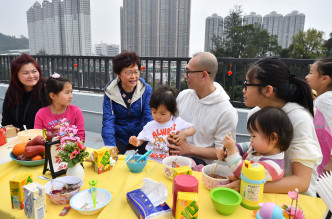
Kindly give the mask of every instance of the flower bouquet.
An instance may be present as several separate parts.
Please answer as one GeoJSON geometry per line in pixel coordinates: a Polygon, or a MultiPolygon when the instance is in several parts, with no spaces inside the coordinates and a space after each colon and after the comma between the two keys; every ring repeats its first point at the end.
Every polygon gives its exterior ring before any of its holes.
{"type": "Polygon", "coordinates": [[[76,126],[74,125],[70,126],[68,122],[65,118],[60,121],[59,127],[58,136],[60,140],[60,145],[64,148],[58,154],[62,161],[68,163],[67,167],[69,168],[73,167],[77,164],[83,162],[85,158],[89,156],[89,152],[86,152],[86,147],[84,147],[82,142],[81,142],[79,137],[75,136],[78,130],[76,126]]]}

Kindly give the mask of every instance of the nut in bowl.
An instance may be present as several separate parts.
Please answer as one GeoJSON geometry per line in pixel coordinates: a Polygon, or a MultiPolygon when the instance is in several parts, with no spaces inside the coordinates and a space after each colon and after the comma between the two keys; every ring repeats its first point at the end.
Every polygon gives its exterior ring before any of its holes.
{"type": "Polygon", "coordinates": [[[51,202],[57,205],[59,205],[68,204],[70,199],[79,191],[83,184],[83,182],[81,178],[74,176],[66,176],[62,177],[56,178],[56,181],[50,181],[45,184],[45,192],[49,198],[51,202]],[[60,182],[74,184],[76,184],[67,188],[66,188],[65,184],[64,184],[60,182]]]}
{"type": "Polygon", "coordinates": [[[169,156],[171,157],[166,157],[163,161],[163,171],[165,176],[173,180],[173,168],[185,166],[189,166],[191,168],[192,163],[190,159],[186,157],[180,156],[169,156]]]}
{"type": "Polygon", "coordinates": [[[204,184],[206,188],[210,189],[210,190],[221,185],[224,185],[230,183],[230,180],[228,179],[228,175],[233,175],[232,171],[231,170],[228,166],[220,165],[218,165],[213,175],[213,177],[211,174],[216,164],[212,164],[205,166],[202,170],[202,179],[204,184]]]}
{"type": "Polygon", "coordinates": [[[110,192],[104,189],[98,188],[97,187],[96,204],[96,208],[94,208],[92,197],[90,189],[87,189],[80,192],[73,196],[70,202],[71,207],[83,215],[94,215],[102,211],[105,206],[111,201],[112,196],[110,192]]]}
{"type": "Polygon", "coordinates": [[[41,129],[28,129],[28,134],[25,130],[18,132],[18,134],[17,135],[19,140],[23,143],[26,143],[34,138],[39,135],[42,136],[43,136],[43,130],[41,129]]]}

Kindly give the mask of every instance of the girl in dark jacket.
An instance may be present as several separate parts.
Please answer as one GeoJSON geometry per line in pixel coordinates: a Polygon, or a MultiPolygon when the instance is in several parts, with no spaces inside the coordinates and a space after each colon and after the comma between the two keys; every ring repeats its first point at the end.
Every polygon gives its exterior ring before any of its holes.
{"type": "MultiPolygon", "coordinates": [[[[153,90],[149,84],[145,83],[144,79],[140,78],[140,74],[141,66],[140,59],[135,52],[129,52],[125,51],[113,58],[113,71],[116,73],[117,77],[106,85],[103,106],[103,119],[102,136],[105,145],[112,146],[117,146],[120,154],[124,154],[129,149],[133,149],[134,147],[128,143],[129,137],[134,135],[137,136],[145,124],[153,119],[149,105],[150,98],[153,90]]],[[[144,144],[138,148],[141,155],[145,150],[145,144],[144,144]]]]}
{"type": "Polygon", "coordinates": [[[26,54],[22,54],[22,55],[14,59],[11,65],[11,78],[8,89],[6,93],[5,98],[3,103],[2,114],[2,126],[10,125],[10,124],[22,130],[24,125],[26,125],[28,129],[32,129],[34,125],[35,116],[37,112],[42,106],[42,102],[40,99],[39,91],[44,82],[42,78],[42,73],[41,69],[39,65],[31,56],[26,54]]]}

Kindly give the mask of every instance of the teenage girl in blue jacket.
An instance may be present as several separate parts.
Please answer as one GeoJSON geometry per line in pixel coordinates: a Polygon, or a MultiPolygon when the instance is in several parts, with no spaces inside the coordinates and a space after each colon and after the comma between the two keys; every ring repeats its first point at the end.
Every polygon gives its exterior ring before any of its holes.
{"type": "MultiPolygon", "coordinates": [[[[137,136],[147,122],[153,120],[149,103],[152,92],[152,87],[143,80],[140,76],[141,64],[140,59],[135,52],[129,52],[125,51],[113,58],[113,71],[116,73],[117,77],[106,85],[103,106],[103,118],[102,137],[105,145],[112,146],[117,146],[120,154],[124,154],[129,149],[134,149],[128,142],[129,136],[137,136]]],[[[138,148],[141,155],[145,150],[145,144],[144,144],[138,148]]]]}

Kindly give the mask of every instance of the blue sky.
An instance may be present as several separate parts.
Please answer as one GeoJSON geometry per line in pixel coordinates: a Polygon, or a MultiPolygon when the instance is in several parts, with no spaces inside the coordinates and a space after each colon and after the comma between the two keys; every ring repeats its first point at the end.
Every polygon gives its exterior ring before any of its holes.
{"type": "MultiPolygon", "coordinates": [[[[280,14],[285,15],[295,10],[306,15],[305,24],[305,31],[309,28],[314,28],[325,32],[325,39],[332,30],[331,20],[332,22],[332,1],[330,0],[264,0],[192,0],[191,16],[190,55],[204,50],[205,24],[205,18],[215,13],[223,17],[227,16],[236,4],[242,6],[243,15],[249,14],[253,11],[263,16],[270,13],[271,11],[275,11],[280,14]]],[[[91,14],[92,36],[92,45],[102,42],[112,44],[120,44],[120,7],[124,1],[120,0],[91,0],[91,14]]],[[[5,34],[18,36],[23,35],[27,37],[28,35],[26,16],[26,12],[33,4],[37,0],[0,0],[0,32],[5,34]]],[[[39,4],[43,2],[39,0],[39,4]]]]}

